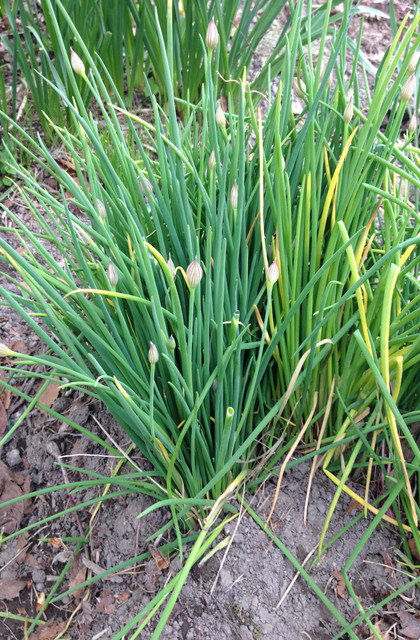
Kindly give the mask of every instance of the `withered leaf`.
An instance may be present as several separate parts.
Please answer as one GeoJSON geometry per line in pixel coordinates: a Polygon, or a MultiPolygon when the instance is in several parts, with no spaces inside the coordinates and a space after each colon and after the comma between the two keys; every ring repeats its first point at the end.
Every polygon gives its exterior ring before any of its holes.
{"type": "Polygon", "coordinates": [[[126,602],[131,596],[131,594],[127,591],[124,592],[116,596],[117,600],[122,603],[126,602]]]}
{"type": "Polygon", "coordinates": [[[7,428],[8,424],[8,418],[6,410],[4,405],[2,401],[2,396],[0,396],[0,436],[3,436],[7,428]]]}
{"type": "Polygon", "coordinates": [[[114,601],[114,596],[108,591],[104,591],[98,599],[98,603],[96,607],[96,610],[101,613],[104,613],[109,615],[115,612],[116,608],[114,601]]]}
{"type": "Polygon", "coordinates": [[[0,582],[0,592],[2,600],[12,600],[18,597],[20,593],[26,586],[27,582],[23,580],[1,579],[0,582]]]}
{"type": "Polygon", "coordinates": [[[413,538],[408,541],[408,543],[409,547],[414,558],[415,558],[418,560],[420,560],[420,549],[417,547],[416,542],[414,538],[413,538]]]}
{"type": "Polygon", "coordinates": [[[343,599],[347,599],[347,595],[346,588],[342,573],[338,571],[334,571],[333,570],[332,575],[337,582],[337,587],[336,589],[337,595],[343,599]]]}
{"type": "Polygon", "coordinates": [[[401,629],[398,633],[408,639],[418,640],[420,637],[420,619],[411,614],[407,612],[398,612],[397,614],[400,620],[401,625],[401,629]]]}
{"type": "Polygon", "coordinates": [[[1,378],[0,377],[0,401],[3,405],[5,410],[7,410],[8,409],[10,405],[11,393],[10,389],[6,388],[3,388],[1,382],[5,379],[1,378]]]}
{"type": "MultiPolygon", "coordinates": [[[[55,381],[51,381],[46,388],[39,398],[39,402],[49,408],[52,406],[58,395],[59,391],[60,383],[55,381]]],[[[40,386],[41,388],[44,383],[44,380],[40,386]]],[[[46,412],[41,409],[42,414],[46,412]]]]}
{"type": "Polygon", "coordinates": [[[43,626],[39,628],[31,634],[31,640],[55,640],[55,638],[60,637],[66,626],[66,622],[60,622],[50,619],[43,626]]]}
{"type": "MultiPolygon", "coordinates": [[[[71,566],[70,570],[69,589],[76,587],[82,583],[86,578],[86,568],[80,560],[80,553],[75,559],[71,566]]],[[[77,602],[82,599],[84,590],[80,589],[75,591],[72,595],[77,602]]]]}
{"type": "Polygon", "coordinates": [[[387,574],[392,573],[392,572],[394,568],[391,557],[390,556],[387,552],[383,551],[380,552],[383,558],[383,562],[385,566],[386,565],[385,569],[385,573],[387,574]]]}
{"type": "Polygon", "coordinates": [[[18,483],[19,475],[10,471],[6,464],[0,461],[0,527],[6,535],[10,534],[17,530],[24,514],[30,503],[30,500],[24,500],[5,507],[3,504],[21,496],[26,492],[25,489],[29,489],[29,486],[21,488],[18,483]]]}
{"type": "Polygon", "coordinates": [[[161,571],[169,567],[170,562],[169,561],[158,548],[153,545],[149,545],[148,548],[156,564],[157,569],[161,571]]]}

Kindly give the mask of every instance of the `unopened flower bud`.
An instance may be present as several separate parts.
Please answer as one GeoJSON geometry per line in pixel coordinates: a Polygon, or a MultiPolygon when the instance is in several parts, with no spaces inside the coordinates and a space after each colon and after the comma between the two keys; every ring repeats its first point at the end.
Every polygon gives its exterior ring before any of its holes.
{"type": "Polygon", "coordinates": [[[14,352],[5,344],[1,342],[0,343],[0,357],[7,357],[11,355],[13,355],[14,352]]]}
{"type": "Polygon", "coordinates": [[[172,351],[174,351],[176,348],[176,343],[175,339],[173,335],[172,335],[168,338],[167,343],[167,347],[172,351]]]}
{"type": "Polygon", "coordinates": [[[273,261],[268,268],[267,278],[270,283],[275,283],[278,279],[280,274],[279,269],[279,268],[276,261],[273,261]]]}
{"type": "Polygon", "coordinates": [[[408,123],[407,128],[409,134],[412,135],[416,132],[418,124],[417,118],[415,114],[413,114],[408,123]]]}
{"type": "Polygon", "coordinates": [[[416,80],[415,74],[414,73],[410,75],[401,91],[400,96],[400,100],[403,102],[407,102],[412,96],[415,90],[416,80]]]}
{"type": "Polygon", "coordinates": [[[236,211],[238,206],[238,185],[236,181],[235,181],[231,189],[230,196],[230,203],[233,210],[236,211]]]}
{"type": "Polygon", "coordinates": [[[201,280],[203,275],[203,271],[199,263],[196,257],[188,266],[186,272],[186,276],[189,287],[193,289],[198,286],[201,280]]]}
{"type": "Polygon", "coordinates": [[[301,81],[300,85],[295,77],[293,83],[293,91],[296,97],[301,99],[305,99],[306,98],[306,94],[305,94],[303,89],[306,87],[304,85],[301,81]]]}
{"type": "Polygon", "coordinates": [[[152,194],[153,192],[153,188],[152,184],[149,179],[142,175],[141,179],[140,180],[140,189],[143,195],[147,196],[152,194]]]}
{"type": "Polygon", "coordinates": [[[206,36],[206,45],[208,49],[212,51],[217,47],[219,38],[217,27],[215,23],[214,19],[212,19],[209,24],[207,29],[206,36]]]}
{"type": "Polygon", "coordinates": [[[217,105],[215,117],[217,125],[222,128],[225,128],[227,123],[226,117],[222,107],[219,101],[218,100],[217,105]]]}
{"type": "Polygon", "coordinates": [[[108,280],[111,286],[114,287],[117,285],[118,281],[118,273],[113,263],[110,260],[107,270],[107,274],[108,280]]]}
{"type": "Polygon", "coordinates": [[[348,101],[343,114],[343,119],[346,124],[350,123],[353,118],[354,112],[354,107],[353,100],[352,98],[348,101]]]}
{"type": "Polygon", "coordinates": [[[86,76],[85,71],[85,66],[81,59],[78,55],[74,50],[73,48],[70,48],[71,53],[70,60],[73,71],[78,75],[84,77],[86,76]]]}
{"type": "Polygon", "coordinates": [[[167,265],[171,274],[173,279],[175,279],[176,273],[176,269],[173,261],[170,254],[169,253],[169,257],[167,261],[167,265]]]}
{"type": "Polygon", "coordinates": [[[210,154],[208,162],[208,166],[210,171],[212,171],[215,169],[216,163],[216,158],[214,149],[213,149],[210,154]]]}
{"type": "Polygon", "coordinates": [[[149,345],[148,356],[149,364],[154,365],[158,362],[159,358],[159,355],[156,347],[154,343],[150,341],[149,345]]]}
{"type": "Polygon", "coordinates": [[[416,52],[412,57],[408,65],[407,70],[408,74],[411,74],[415,73],[420,57],[420,52],[416,52]]]}
{"type": "Polygon", "coordinates": [[[101,200],[97,198],[96,200],[97,206],[99,213],[101,219],[104,220],[106,217],[106,211],[105,206],[101,200]]]}

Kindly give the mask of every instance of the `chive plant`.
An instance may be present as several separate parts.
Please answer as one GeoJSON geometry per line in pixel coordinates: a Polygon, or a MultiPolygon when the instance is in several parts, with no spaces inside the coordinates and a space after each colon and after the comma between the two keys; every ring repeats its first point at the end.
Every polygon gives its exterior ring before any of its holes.
{"type": "MultiPolygon", "coordinates": [[[[208,543],[206,525],[213,524],[223,502],[252,469],[272,468],[284,453],[291,454],[302,439],[313,453],[322,448],[324,470],[341,492],[355,463],[366,468],[367,488],[361,502],[383,518],[392,500],[394,522],[417,535],[418,508],[412,493],[420,456],[409,426],[419,416],[418,365],[420,357],[418,267],[419,230],[418,193],[420,178],[413,132],[401,137],[401,121],[410,98],[406,89],[414,74],[420,16],[403,22],[376,77],[372,94],[366,79],[368,110],[360,103],[357,75],[358,48],[349,78],[345,73],[348,26],[357,9],[344,2],[344,17],[326,48],[332,2],[326,3],[317,56],[313,54],[310,19],[302,36],[303,0],[298,1],[288,36],[277,97],[267,104],[264,118],[256,107],[244,72],[236,98],[230,95],[227,110],[219,100],[220,40],[201,44],[205,76],[197,106],[184,100],[184,120],[180,122],[172,48],[166,55],[165,33],[158,18],[155,28],[160,49],[168,103],[162,109],[147,84],[153,111],[152,123],[129,111],[105,63],[92,55],[66,12],[69,33],[79,44],[78,56],[70,62],[67,42],[55,17],[51,24],[69,81],[68,90],[58,83],[54,89],[72,120],[71,131],[49,122],[76,174],[70,174],[41,138],[34,138],[4,113],[8,164],[18,177],[21,195],[39,227],[33,232],[9,210],[15,228],[1,227],[0,260],[15,268],[11,289],[2,288],[3,303],[17,310],[47,346],[44,354],[20,355],[2,344],[0,354],[13,359],[2,367],[11,377],[32,375],[83,391],[101,400],[156,470],[153,496],[170,506],[181,547],[179,520],[199,519],[205,527],[182,576],[164,592],[173,594],[153,638],[157,638],[190,567],[208,543]],[[14,149],[21,149],[59,185],[55,192],[18,163],[14,149]],[[301,114],[292,109],[293,84],[297,75],[304,95],[301,114]],[[374,473],[382,477],[383,495],[370,497],[368,484],[374,473]],[[88,109],[85,98],[88,93],[96,100],[95,114],[88,109]],[[402,436],[411,450],[410,461],[400,445],[402,436]]],[[[136,618],[139,625],[164,602],[163,594],[136,618]]]]}
{"type": "MultiPolygon", "coordinates": [[[[82,0],[39,1],[4,0],[4,10],[9,26],[9,34],[3,37],[13,61],[12,90],[10,115],[14,119],[22,101],[22,88],[29,94],[43,130],[50,135],[49,119],[68,128],[73,122],[69,109],[62,110],[62,102],[53,85],[67,95],[71,95],[73,79],[66,64],[66,56],[60,48],[58,33],[66,45],[66,53],[71,46],[80,55],[82,42],[92,55],[97,54],[105,65],[112,81],[107,83],[108,91],[114,85],[129,107],[134,97],[145,92],[145,79],[161,105],[166,104],[169,96],[164,60],[165,56],[171,72],[171,90],[180,100],[177,104],[178,114],[184,114],[184,100],[196,103],[199,99],[205,73],[203,46],[209,23],[214,19],[220,39],[217,55],[219,75],[215,80],[218,90],[237,95],[237,83],[245,67],[249,68],[260,44],[273,24],[277,22],[272,50],[253,80],[254,100],[259,99],[259,92],[264,91],[270,79],[280,71],[286,44],[295,16],[296,8],[285,0],[223,0],[184,2],[169,0],[130,0],[120,3],[109,0],[96,0],[87,4],[82,0]],[[156,27],[157,20],[163,37],[163,49],[156,27]],[[76,27],[77,35],[70,29],[70,22],[76,27]],[[222,78],[233,82],[222,82],[222,78]]],[[[330,25],[343,18],[340,10],[332,16],[322,6],[311,9],[311,15],[301,18],[301,34],[304,43],[310,34],[313,39],[319,37],[327,14],[330,25]]],[[[93,95],[82,81],[78,81],[86,107],[91,103],[93,95]]],[[[333,0],[332,6],[338,5],[340,0],[333,0]]]]}

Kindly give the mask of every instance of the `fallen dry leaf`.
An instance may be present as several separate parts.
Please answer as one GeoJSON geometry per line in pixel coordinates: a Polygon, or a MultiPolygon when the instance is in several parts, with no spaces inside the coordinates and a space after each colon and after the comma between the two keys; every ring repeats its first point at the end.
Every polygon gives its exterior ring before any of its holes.
{"type": "Polygon", "coordinates": [[[400,619],[401,629],[399,632],[399,634],[405,637],[414,640],[419,640],[420,636],[420,621],[419,617],[417,617],[407,612],[398,612],[397,615],[400,619]]]}
{"type": "Polygon", "coordinates": [[[7,410],[8,409],[10,405],[11,393],[10,389],[6,388],[3,388],[1,383],[5,380],[1,377],[0,380],[0,401],[1,401],[3,405],[5,410],[7,410]]]}
{"type": "Polygon", "coordinates": [[[416,546],[416,542],[414,538],[413,538],[408,541],[408,543],[409,547],[414,558],[415,558],[418,560],[420,560],[420,549],[416,546]]]}
{"type": "Polygon", "coordinates": [[[1,398],[3,396],[0,396],[0,436],[3,436],[7,428],[8,424],[8,418],[5,406],[4,405],[1,398]]]}
{"type": "Polygon", "coordinates": [[[37,597],[36,610],[37,613],[39,613],[43,607],[45,603],[45,594],[44,592],[40,592],[37,597]]]}
{"type": "MultiPolygon", "coordinates": [[[[60,383],[55,381],[51,381],[48,385],[44,391],[39,398],[39,402],[49,408],[52,406],[58,395],[59,391],[60,383]]],[[[39,388],[41,388],[44,383],[43,380],[39,388]]],[[[41,409],[41,413],[45,413],[45,411],[41,409]]]]}
{"type": "Polygon", "coordinates": [[[30,500],[23,500],[14,504],[4,507],[3,504],[13,499],[20,497],[29,491],[29,481],[28,477],[22,487],[17,482],[22,479],[22,475],[12,472],[5,463],[0,462],[0,527],[6,535],[13,533],[17,530],[24,514],[30,504],[30,500]]]}
{"type": "MultiPolygon", "coordinates": [[[[76,587],[83,582],[86,578],[86,568],[80,560],[80,553],[75,559],[71,566],[70,570],[69,589],[76,587]]],[[[80,601],[83,596],[84,590],[80,589],[71,594],[77,602],[80,601]]]]}
{"type": "Polygon", "coordinates": [[[67,549],[63,549],[63,550],[56,554],[53,559],[51,564],[53,565],[57,562],[65,564],[70,558],[73,552],[67,549]]]}
{"type": "Polygon", "coordinates": [[[116,609],[114,602],[114,598],[113,594],[109,591],[105,591],[98,597],[98,603],[96,607],[96,610],[101,613],[104,613],[109,615],[114,613],[116,609]]]}
{"type": "Polygon", "coordinates": [[[25,343],[20,340],[17,340],[10,343],[10,349],[13,351],[24,354],[28,354],[28,350],[25,344],[25,343]]]}
{"type": "Polygon", "coordinates": [[[31,640],[55,640],[55,638],[60,637],[66,626],[66,623],[62,622],[55,621],[54,619],[49,619],[43,626],[39,628],[31,634],[31,640]]]}
{"type": "Polygon", "coordinates": [[[149,551],[151,554],[156,563],[156,566],[159,571],[161,571],[169,567],[170,562],[169,561],[158,548],[153,545],[149,545],[148,547],[149,551]]]}
{"type": "Polygon", "coordinates": [[[385,570],[385,574],[387,574],[392,573],[394,568],[391,557],[390,556],[387,552],[383,551],[380,552],[383,558],[383,563],[386,565],[385,570]]]}
{"type": "Polygon", "coordinates": [[[61,538],[51,538],[49,539],[48,540],[49,544],[50,544],[55,548],[59,548],[62,546],[62,542],[61,538]]]}
{"type": "Polygon", "coordinates": [[[1,599],[6,600],[12,600],[18,597],[20,593],[27,585],[27,581],[22,580],[4,579],[0,579],[0,589],[1,599]]]}
{"type": "Polygon", "coordinates": [[[337,582],[337,587],[336,589],[337,595],[343,599],[347,599],[347,595],[345,583],[341,572],[337,571],[332,571],[332,575],[337,582]]]}
{"type": "Polygon", "coordinates": [[[119,602],[123,603],[127,601],[131,596],[131,594],[127,591],[124,592],[116,596],[116,598],[119,602]]]}
{"type": "Polygon", "coordinates": [[[353,499],[352,499],[348,506],[345,512],[350,514],[355,510],[361,510],[364,508],[363,507],[360,503],[353,499]]]}

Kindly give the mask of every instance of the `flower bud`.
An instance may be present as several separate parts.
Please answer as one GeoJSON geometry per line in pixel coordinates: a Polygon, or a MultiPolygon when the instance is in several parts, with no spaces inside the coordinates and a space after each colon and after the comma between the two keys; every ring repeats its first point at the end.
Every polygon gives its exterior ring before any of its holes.
{"type": "Polygon", "coordinates": [[[348,100],[348,101],[343,114],[343,119],[346,124],[349,124],[353,118],[354,113],[354,109],[353,98],[352,98],[348,100]]]}
{"type": "Polygon", "coordinates": [[[215,23],[214,19],[212,19],[209,24],[207,29],[206,36],[206,44],[207,48],[211,51],[217,47],[219,38],[217,27],[215,23]]]}
{"type": "Polygon", "coordinates": [[[413,114],[408,123],[407,128],[409,134],[412,135],[416,132],[418,124],[417,118],[415,114],[413,114]]]}
{"type": "Polygon", "coordinates": [[[156,347],[154,343],[150,341],[149,345],[148,356],[149,364],[154,365],[158,362],[159,358],[159,355],[156,347]]]}
{"type": "Polygon", "coordinates": [[[236,181],[235,181],[231,189],[230,196],[230,203],[233,210],[236,211],[238,206],[238,185],[236,181]]]}
{"type": "Polygon", "coordinates": [[[268,268],[267,278],[270,283],[275,283],[278,279],[280,274],[279,269],[279,268],[276,261],[273,261],[268,268]]]}
{"type": "Polygon", "coordinates": [[[176,343],[175,339],[173,335],[171,335],[167,341],[167,347],[172,351],[174,351],[176,348],[176,343]]]}
{"type": "Polygon", "coordinates": [[[152,184],[148,178],[147,178],[142,174],[141,178],[140,179],[140,189],[142,194],[146,196],[153,194],[153,188],[152,184]]]}
{"type": "Polygon", "coordinates": [[[218,100],[217,105],[215,117],[217,125],[222,128],[225,128],[227,123],[226,117],[222,107],[219,100],[218,100]]]}
{"type": "Polygon", "coordinates": [[[186,272],[186,276],[188,284],[192,290],[197,287],[201,280],[203,275],[203,271],[196,257],[188,266],[186,272]]]}
{"type": "Polygon", "coordinates": [[[170,254],[169,253],[169,257],[167,261],[167,265],[169,270],[171,274],[173,279],[175,279],[176,273],[176,269],[173,261],[170,254]]]}
{"type": "Polygon", "coordinates": [[[101,219],[104,220],[106,217],[106,211],[105,206],[101,200],[97,198],[96,200],[97,206],[99,213],[101,219]]]}
{"type": "Polygon", "coordinates": [[[70,60],[73,71],[78,75],[83,76],[81,77],[86,77],[85,70],[85,66],[81,59],[78,55],[74,50],[73,48],[70,48],[71,53],[70,60]]]}
{"type": "Polygon", "coordinates": [[[216,158],[214,149],[213,149],[210,154],[208,162],[208,166],[210,171],[212,171],[215,169],[216,163],[216,158]]]}
{"type": "Polygon", "coordinates": [[[7,357],[13,355],[14,352],[5,344],[1,342],[0,343],[0,358],[7,357]]]}
{"type": "Polygon", "coordinates": [[[107,274],[108,280],[111,286],[114,287],[117,285],[118,281],[118,273],[113,263],[110,260],[107,270],[107,274]]]}
{"type": "Polygon", "coordinates": [[[305,86],[303,82],[299,84],[296,77],[295,79],[294,77],[293,84],[293,90],[294,94],[297,98],[304,99],[306,98],[306,94],[304,92],[305,86]]]}
{"type": "Polygon", "coordinates": [[[410,75],[414,73],[415,73],[420,57],[420,52],[416,52],[412,57],[408,65],[407,70],[408,74],[410,75]]]}
{"type": "Polygon", "coordinates": [[[407,102],[412,96],[415,90],[416,80],[415,74],[414,73],[410,75],[401,91],[400,96],[400,100],[403,102],[407,102]]]}

